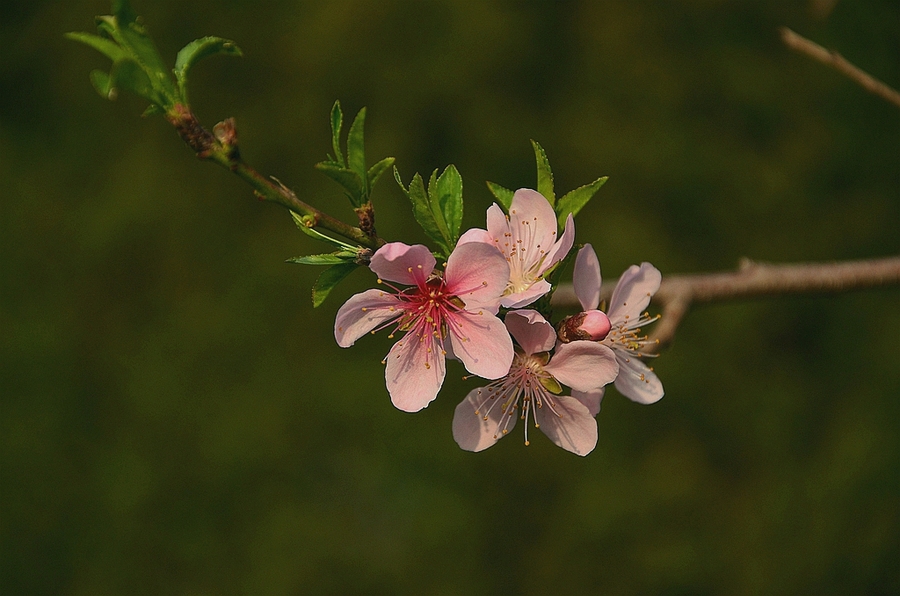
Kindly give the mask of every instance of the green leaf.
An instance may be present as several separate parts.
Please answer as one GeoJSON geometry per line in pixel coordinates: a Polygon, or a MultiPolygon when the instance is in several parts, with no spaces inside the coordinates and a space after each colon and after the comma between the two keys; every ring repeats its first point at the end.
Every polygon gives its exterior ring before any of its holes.
{"type": "Polygon", "coordinates": [[[432,191],[431,202],[438,205],[448,231],[447,243],[451,247],[455,246],[459,236],[463,213],[463,199],[462,194],[463,190],[462,179],[457,169],[451,163],[437,179],[436,190],[432,191]]]}
{"type": "Polygon", "coordinates": [[[394,166],[394,177],[398,184],[410,200],[412,204],[414,218],[433,241],[438,244],[443,256],[449,256],[450,250],[438,225],[425,189],[424,183],[420,175],[416,173],[410,184],[408,190],[403,184],[398,169],[394,166]]]}
{"type": "Polygon", "coordinates": [[[103,71],[94,69],[90,74],[90,79],[94,87],[100,95],[106,99],[112,100],[116,99],[116,92],[112,86],[109,74],[103,71]]]}
{"type": "Polygon", "coordinates": [[[605,183],[608,179],[608,176],[604,176],[591,183],[578,188],[571,191],[561,198],[556,206],[559,228],[563,228],[569,212],[575,217],[578,213],[605,183]]]}
{"type": "Polygon", "coordinates": [[[83,43],[93,48],[108,57],[114,62],[123,59],[126,55],[123,49],[113,41],[93,34],[78,32],[70,32],[65,34],[66,38],[83,43]]]}
{"type": "Polygon", "coordinates": [[[537,167],[537,191],[545,197],[553,207],[556,201],[554,191],[554,183],[553,176],[546,153],[542,147],[536,141],[531,140],[535,155],[537,167]]]}
{"type": "Polygon", "coordinates": [[[120,23],[127,24],[134,22],[138,17],[131,7],[129,0],[113,0],[112,5],[112,12],[120,23]]]}
{"type": "Polygon", "coordinates": [[[153,103],[160,103],[161,100],[155,91],[146,73],[137,63],[130,59],[125,59],[114,63],[109,76],[110,91],[115,93],[114,89],[120,89],[129,91],[153,103]]]}
{"type": "Polygon", "coordinates": [[[488,181],[487,184],[488,188],[503,208],[507,211],[509,210],[514,193],[514,191],[501,186],[495,183],[488,181]]]}
{"type": "Polygon", "coordinates": [[[152,39],[138,20],[136,15],[126,0],[114,0],[113,5],[114,14],[96,17],[97,28],[104,37],[81,33],[69,33],[65,37],[89,45],[111,59],[113,64],[107,78],[97,74],[91,74],[92,83],[99,92],[109,98],[114,98],[118,88],[133,91],[141,97],[167,111],[173,107],[177,100],[174,83],[158,52],[152,39]]]}
{"type": "Polygon", "coordinates": [[[358,207],[363,203],[358,200],[364,193],[364,184],[356,172],[341,166],[335,162],[319,162],[314,167],[345,188],[347,195],[350,199],[354,207],[358,207]]]}
{"type": "Polygon", "coordinates": [[[338,251],[334,253],[315,255],[311,255],[289,258],[286,262],[299,264],[314,265],[332,265],[346,263],[350,262],[355,263],[356,254],[348,251],[338,251]]]}
{"type": "Polygon", "coordinates": [[[142,114],[144,118],[156,115],[160,115],[164,114],[164,110],[160,106],[156,104],[152,104],[148,106],[142,114]]]}
{"type": "MultiPolygon", "coordinates": [[[[352,123],[348,134],[347,145],[347,167],[357,173],[362,181],[367,181],[367,172],[365,162],[364,137],[364,126],[366,110],[365,107],[360,110],[352,123]]],[[[368,192],[365,196],[359,197],[360,201],[355,207],[359,206],[365,202],[368,192]]]]}
{"type": "Polygon", "coordinates": [[[340,163],[342,166],[347,166],[340,148],[340,136],[342,128],[342,113],[339,101],[336,101],[331,112],[331,124],[333,149],[335,153],[335,161],[340,163]]]}
{"type": "Polygon", "coordinates": [[[385,171],[394,164],[395,158],[391,157],[387,157],[373,165],[367,172],[367,179],[368,187],[370,192],[378,180],[385,171]]]}
{"type": "Polygon", "coordinates": [[[428,203],[436,225],[441,235],[443,242],[443,246],[451,247],[455,244],[450,242],[451,235],[439,200],[440,192],[439,194],[437,179],[437,168],[432,173],[429,180],[427,195],[428,203]]]}
{"type": "Polygon", "coordinates": [[[332,290],[336,286],[354,270],[359,266],[354,263],[340,263],[332,266],[322,272],[313,287],[312,292],[312,298],[313,306],[317,307],[321,305],[332,290]]]}
{"type": "Polygon", "coordinates": [[[208,36],[190,42],[179,51],[176,57],[174,72],[177,84],[183,103],[188,104],[187,81],[188,71],[200,60],[209,56],[220,54],[224,55],[241,56],[242,52],[233,41],[213,36],[208,36]]]}

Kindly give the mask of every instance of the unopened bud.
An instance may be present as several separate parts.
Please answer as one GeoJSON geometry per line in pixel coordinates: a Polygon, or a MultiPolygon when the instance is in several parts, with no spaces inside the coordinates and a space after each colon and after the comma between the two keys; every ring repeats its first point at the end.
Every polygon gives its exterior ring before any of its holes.
{"type": "Polygon", "coordinates": [[[567,317],[560,322],[558,329],[558,337],[563,342],[569,342],[579,340],[591,340],[598,341],[604,339],[608,334],[611,328],[610,321],[604,312],[597,310],[591,310],[567,317]]]}

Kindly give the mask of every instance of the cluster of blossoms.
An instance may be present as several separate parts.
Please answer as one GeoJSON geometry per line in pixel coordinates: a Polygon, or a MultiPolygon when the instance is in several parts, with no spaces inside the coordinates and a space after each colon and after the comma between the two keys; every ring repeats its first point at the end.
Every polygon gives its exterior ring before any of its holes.
{"type": "Polygon", "coordinates": [[[663,397],[662,384],[643,360],[648,340],[640,328],[653,320],[644,310],[661,283],[660,272],[648,263],[633,266],[619,279],[606,312],[599,310],[601,278],[599,262],[590,244],[578,250],[572,285],[584,311],[561,321],[558,330],[530,305],[553,289],[545,277],[571,252],[574,242],[574,223],[570,214],[560,236],[555,212],[545,197],[533,190],[520,189],[514,194],[507,216],[496,203],[487,210],[487,229],[472,229],[462,235],[441,271],[436,270],[436,259],[426,246],[388,243],[373,254],[369,265],[382,287],[353,295],[337,312],[334,335],[340,347],[348,347],[367,333],[390,327],[390,338],[402,333],[386,358],[386,383],[394,406],[409,413],[421,410],[436,398],[445,377],[447,357],[461,361],[470,374],[492,381],[486,386],[472,390],[456,408],[452,427],[455,440],[464,450],[482,451],[507,434],[520,417],[525,423],[525,441],[527,445],[529,420],[557,445],[580,456],[589,453],[597,443],[597,415],[606,384],[613,383],[622,394],[639,403],[650,404],[663,397]],[[565,386],[570,387],[570,395],[563,395],[565,386]]]}

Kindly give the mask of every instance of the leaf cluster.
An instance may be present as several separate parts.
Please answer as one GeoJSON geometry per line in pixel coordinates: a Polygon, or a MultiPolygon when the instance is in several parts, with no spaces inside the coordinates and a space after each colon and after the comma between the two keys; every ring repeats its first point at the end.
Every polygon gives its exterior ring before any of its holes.
{"type": "Polygon", "coordinates": [[[432,172],[427,189],[421,176],[416,172],[408,188],[404,186],[398,170],[394,168],[395,179],[412,204],[414,217],[426,233],[437,245],[441,256],[448,258],[459,238],[463,212],[462,179],[456,167],[451,164],[438,176],[436,169],[432,172]]]}
{"type": "Polygon", "coordinates": [[[241,56],[241,51],[234,42],[222,38],[209,36],[192,41],[177,53],[174,69],[170,70],[165,66],[153,40],[127,0],[113,0],[112,5],[112,14],[95,17],[99,35],[80,32],[66,33],[67,38],[86,44],[108,57],[113,62],[110,71],[95,70],[90,73],[90,81],[101,96],[111,100],[116,99],[120,90],[130,91],[151,103],[144,115],[171,113],[176,105],[188,106],[188,75],[194,64],[205,57],[218,54],[241,56]]]}
{"type": "MultiPolygon", "coordinates": [[[[559,228],[563,229],[569,213],[574,217],[590,200],[608,179],[606,175],[588,184],[577,188],[567,193],[557,200],[554,189],[554,177],[545,151],[537,141],[531,141],[534,150],[537,170],[537,191],[545,197],[554,208],[557,218],[559,228]]],[[[493,182],[487,182],[488,188],[503,208],[508,211],[510,207],[514,193],[513,191],[493,182]]]]}
{"type": "Polygon", "coordinates": [[[374,185],[381,176],[396,160],[392,157],[384,158],[370,168],[366,168],[364,144],[364,125],[366,109],[362,108],[352,122],[348,134],[346,144],[346,156],[341,150],[341,134],[343,126],[343,116],[339,101],[336,101],[331,112],[331,123],[333,155],[329,154],[327,160],[317,163],[314,167],[342,186],[353,207],[359,209],[370,202],[370,194],[374,185]]]}

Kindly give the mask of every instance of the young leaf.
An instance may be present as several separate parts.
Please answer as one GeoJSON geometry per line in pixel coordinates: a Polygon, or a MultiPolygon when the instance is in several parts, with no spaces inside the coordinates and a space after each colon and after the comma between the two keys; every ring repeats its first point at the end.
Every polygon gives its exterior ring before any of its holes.
{"type": "Polygon", "coordinates": [[[556,207],[556,211],[558,219],[558,224],[561,230],[565,226],[565,222],[569,213],[575,216],[587,203],[605,183],[608,179],[608,176],[604,176],[591,183],[570,191],[560,199],[556,207]]]}
{"type": "Polygon", "coordinates": [[[537,167],[537,191],[545,197],[553,207],[556,201],[554,191],[554,183],[553,176],[546,153],[542,147],[536,141],[531,140],[535,155],[537,167]]]}
{"type": "Polygon", "coordinates": [[[356,172],[341,166],[335,162],[318,162],[314,167],[345,188],[347,195],[355,207],[361,206],[357,202],[358,198],[364,193],[364,182],[361,180],[356,172]]]}
{"type": "Polygon", "coordinates": [[[443,241],[443,246],[454,246],[449,242],[451,235],[447,223],[440,204],[439,198],[440,194],[438,189],[437,176],[437,169],[435,169],[430,176],[427,193],[427,200],[436,225],[441,235],[443,241]]]}
{"type": "Polygon", "coordinates": [[[319,232],[309,225],[307,223],[309,216],[301,216],[292,211],[290,213],[295,224],[301,232],[313,238],[333,245],[347,251],[356,251],[356,247],[336,239],[330,237],[319,232]]]}
{"type": "Polygon", "coordinates": [[[344,166],[346,166],[340,147],[340,136],[342,129],[342,113],[339,101],[336,101],[332,108],[331,115],[332,142],[335,155],[335,161],[344,166]]]}
{"type": "Polygon", "coordinates": [[[391,157],[387,157],[373,165],[367,172],[367,181],[370,193],[372,188],[384,172],[385,171],[394,164],[395,158],[391,157]]]}
{"type": "Polygon", "coordinates": [[[91,34],[79,32],[71,32],[64,34],[66,38],[83,43],[93,48],[106,56],[114,62],[120,60],[126,56],[121,47],[114,42],[106,38],[91,34]]]}
{"type": "Polygon", "coordinates": [[[217,37],[208,36],[190,42],[179,51],[176,57],[174,72],[178,88],[183,103],[188,105],[187,80],[188,72],[196,62],[206,57],[218,54],[239,56],[243,53],[234,42],[217,37]]]}
{"type": "MultiPolygon", "coordinates": [[[[366,108],[361,108],[351,125],[348,135],[347,144],[347,167],[357,173],[362,181],[367,181],[367,172],[365,162],[364,139],[364,127],[366,108]]],[[[353,207],[359,207],[367,200],[367,192],[366,195],[358,197],[360,202],[353,207]]]]}
{"type": "Polygon", "coordinates": [[[159,103],[163,101],[155,91],[146,73],[137,63],[130,59],[123,59],[113,64],[109,78],[109,83],[112,89],[122,89],[133,93],[143,98],[152,103],[159,103]]]}
{"type": "Polygon", "coordinates": [[[289,258],[286,262],[299,264],[314,265],[332,265],[346,263],[355,263],[356,254],[348,251],[338,251],[334,253],[315,255],[311,255],[289,258]]]}
{"type": "Polygon", "coordinates": [[[457,169],[451,163],[437,179],[436,192],[432,191],[431,201],[438,205],[448,230],[447,244],[451,247],[455,246],[458,239],[463,215],[462,179],[457,169]]]}
{"type": "Polygon", "coordinates": [[[514,191],[501,186],[495,183],[488,181],[487,184],[488,188],[503,208],[508,212],[514,195],[514,191]]]}
{"type": "Polygon", "coordinates": [[[394,166],[394,176],[397,183],[410,200],[413,208],[413,216],[425,232],[440,248],[443,256],[449,256],[450,248],[445,241],[445,237],[437,223],[421,176],[417,172],[410,184],[408,190],[403,184],[398,169],[394,166]]]}
{"type": "Polygon", "coordinates": [[[332,266],[324,270],[319,276],[312,289],[312,300],[314,308],[320,306],[333,288],[349,275],[349,274],[359,266],[354,263],[340,263],[332,266]]]}
{"type": "Polygon", "coordinates": [[[100,70],[95,69],[90,72],[90,79],[94,87],[101,96],[106,99],[113,100],[116,98],[116,93],[111,83],[109,74],[100,70]]]}

